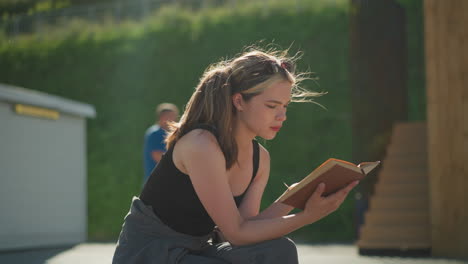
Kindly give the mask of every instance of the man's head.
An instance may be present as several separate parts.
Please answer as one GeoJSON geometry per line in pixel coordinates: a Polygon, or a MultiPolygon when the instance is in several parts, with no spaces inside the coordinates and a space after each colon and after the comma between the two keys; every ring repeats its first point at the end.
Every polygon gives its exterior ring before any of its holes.
{"type": "Polygon", "coordinates": [[[177,120],[179,116],[179,111],[176,105],[175,105],[171,103],[162,103],[157,106],[156,111],[156,116],[158,120],[158,123],[163,129],[168,130],[168,123],[177,121],[177,120]]]}

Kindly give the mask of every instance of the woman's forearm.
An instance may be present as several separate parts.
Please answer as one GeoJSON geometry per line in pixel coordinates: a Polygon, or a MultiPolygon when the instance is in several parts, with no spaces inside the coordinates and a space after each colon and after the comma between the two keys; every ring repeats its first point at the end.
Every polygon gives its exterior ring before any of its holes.
{"type": "Polygon", "coordinates": [[[312,222],[311,217],[306,215],[304,212],[274,218],[254,219],[245,220],[240,226],[236,233],[230,237],[226,237],[232,244],[239,245],[245,245],[278,238],[286,235],[302,227],[303,226],[312,222]]]}
{"type": "Polygon", "coordinates": [[[291,212],[294,208],[294,207],[278,202],[274,202],[268,207],[257,215],[253,217],[249,218],[249,220],[257,220],[274,218],[278,217],[285,216],[291,212]]]}

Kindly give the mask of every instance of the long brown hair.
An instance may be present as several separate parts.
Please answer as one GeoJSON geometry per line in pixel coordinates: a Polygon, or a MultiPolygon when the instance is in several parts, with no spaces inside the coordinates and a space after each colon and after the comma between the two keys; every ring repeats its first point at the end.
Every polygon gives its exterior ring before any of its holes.
{"type": "Polygon", "coordinates": [[[208,67],[191,97],[179,122],[173,124],[166,141],[169,150],[180,138],[191,130],[197,125],[202,124],[210,125],[216,129],[216,136],[226,161],[226,169],[230,169],[237,160],[238,149],[234,137],[231,132],[233,129],[236,111],[231,99],[233,94],[240,93],[246,102],[260,93],[272,84],[279,81],[288,81],[293,85],[292,94],[292,101],[300,102],[311,101],[310,98],[321,94],[301,89],[298,84],[302,79],[301,75],[295,74],[295,61],[297,57],[287,57],[287,51],[263,51],[256,49],[244,53],[233,59],[219,62],[208,67]]]}

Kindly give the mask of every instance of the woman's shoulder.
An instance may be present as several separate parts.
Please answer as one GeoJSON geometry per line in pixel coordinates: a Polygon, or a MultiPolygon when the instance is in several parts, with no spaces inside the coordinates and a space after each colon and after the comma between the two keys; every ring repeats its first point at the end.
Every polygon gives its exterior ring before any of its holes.
{"type": "Polygon", "coordinates": [[[175,145],[172,157],[175,165],[182,172],[190,175],[189,170],[190,167],[195,166],[192,164],[211,164],[215,163],[224,164],[225,162],[224,156],[216,138],[213,134],[206,130],[197,128],[189,132],[180,138],[175,145]]]}
{"type": "Polygon", "coordinates": [[[177,142],[176,147],[185,151],[198,152],[198,153],[203,152],[210,152],[214,150],[218,151],[220,148],[217,139],[214,134],[210,131],[205,129],[197,128],[190,131],[181,137],[177,142]]]}

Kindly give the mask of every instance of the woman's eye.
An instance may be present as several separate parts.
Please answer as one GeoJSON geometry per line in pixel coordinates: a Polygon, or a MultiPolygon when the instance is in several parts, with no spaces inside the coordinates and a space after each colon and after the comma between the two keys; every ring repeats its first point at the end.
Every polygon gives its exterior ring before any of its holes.
{"type": "Polygon", "coordinates": [[[274,109],[276,106],[277,105],[265,105],[269,108],[274,109]]]}

